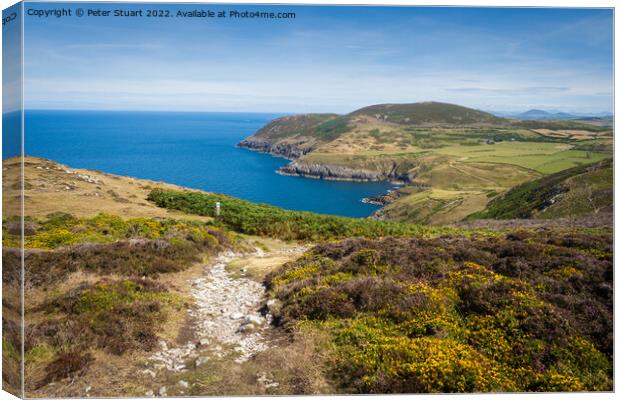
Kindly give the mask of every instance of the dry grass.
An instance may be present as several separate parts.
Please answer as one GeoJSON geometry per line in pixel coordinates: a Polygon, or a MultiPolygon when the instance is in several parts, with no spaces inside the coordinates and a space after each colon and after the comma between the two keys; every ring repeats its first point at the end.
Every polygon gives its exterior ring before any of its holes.
{"type": "Polygon", "coordinates": [[[115,356],[100,350],[95,350],[90,353],[94,360],[87,369],[73,379],[69,379],[37,389],[28,391],[28,397],[39,398],[72,397],[85,397],[89,396],[116,397],[135,395],[143,395],[144,391],[136,384],[140,378],[136,369],[135,365],[145,360],[149,353],[144,352],[133,353],[131,357],[123,356],[115,356]]]}
{"type": "Polygon", "coordinates": [[[299,251],[295,251],[300,247],[294,242],[289,243],[275,239],[252,237],[248,237],[248,241],[256,247],[266,253],[259,256],[254,254],[236,259],[228,264],[226,268],[235,278],[240,277],[251,279],[262,283],[266,275],[285,263],[293,260],[299,256],[299,251]]]}
{"type": "MultiPolygon", "coordinates": [[[[45,378],[53,378],[53,383],[29,388],[26,394],[30,397],[69,397],[104,396],[109,397],[135,395],[144,395],[144,387],[140,383],[144,376],[139,371],[151,352],[138,349],[117,356],[104,349],[92,348],[87,352],[92,358],[83,369],[68,374],[64,379],[59,375],[49,375],[50,371],[47,367],[55,356],[44,354],[26,363],[26,377],[29,382],[49,383],[45,378]]],[[[168,287],[166,292],[182,301],[182,308],[168,313],[166,318],[158,325],[157,337],[170,343],[180,342],[187,333],[187,310],[191,307],[190,282],[194,277],[200,275],[204,268],[204,263],[196,263],[185,270],[160,276],[158,282],[168,287]]],[[[79,271],[70,275],[51,291],[45,288],[34,288],[29,291],[26,314],[29,325],[35,325],[55,317],[40,310],[40,306],[54,294],[70,292],[82,284],[93,284],[99,281],[101,277],[96,274],[79,271]]],[[[110,275],[109,280],[122,279],[122,276],[110,275]]]]}
{"type": "Polygon", "coordinates": [[[408,136],[403,131],[403,126],[396,124],[380,120],[376,118],[368,116],[358,116],[353,118],[350,122],[351,129],[336,139],[330,142],[317,147],[316,152],[330,154],[367,154],[369,150],[378,152],[384,154],[421,151],[420,149],[410,144],[408,136]],[[372,131],[380,133],[380,137],[385,138],[389,138],[391,140],[381,140],[377,137],[373,136],[372,131]]]}
{"type": "Polygon", "coordinates": [[[539,129],[532,130],[532,131],[544,136],[547,136],[555,138],[569,138],[577,140],[589,140],[594,139],[598,137],[605,136],[609,135],[609,132],[596,132],[581,130],[575,130],[565,129],[561,130],[539,129]]]}
{"type": "MultiPolygon", "coordinates": [[[[157,207],[145,199],[153,188],[184,189],[175,185],[114,175],[97,171],[71,168],[46,159],[34,157],[24,157],[25,192],[25,210],[27,215],[33,217],[42,217],[54,212],[68,212],[79,217],[92,217],[103,211],[125,217],[165,217],[178,218],[187,216],[180,212],[170,211],[157,207]]],[[[3,159],[3,206],[4,218],[21,213],[18,194],[20,170],[18,158],[3,159]]],[[[204,221],[211,219],[206,217],[193,216],[190,218],[204,221]]]]}
{"type": "Polygon", "coordinates": [[[443,225],[457,222],[474,212],[483,210],[490,199],[485,191],[467,190],[447,190],[433,189],[409,191],[411,193],[401,197],[394,202],[386,206],[383,210],[385,217],[391,220],[423,223],[433,225],[443,225]]]}

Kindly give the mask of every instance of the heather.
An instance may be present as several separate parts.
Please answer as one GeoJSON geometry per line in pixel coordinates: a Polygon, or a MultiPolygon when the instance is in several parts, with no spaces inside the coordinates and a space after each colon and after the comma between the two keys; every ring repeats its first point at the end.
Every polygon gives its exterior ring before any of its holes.
{"type": "Polygon", "coordinates": [[[331,341],[337,347],[338,361],[331,367],[331,374],[344,392],[358,393],[612,390],[612,241],[610,233],[543,231],[522,231],[496,237],[387,238],[378,240],[352,239],[317,246],[297,261],[288,263],[266,278],[271,296],[279,301],[276,314],[278,324],[289,329],[302,330],[311,327],[330,333],[331,341]]]}
{"type": "MultiPolygon", "coordinates": [[[[24,285],[28,295],[24,341],[24,356],[28,390],[37,390],[51,383],[74,380],[84,375],[101,355],[120,356],[154,351],[164,328],[176,315],[185,311],[187,304],[176,288],[160,279],[184,271],[225,249],[242,246],[234,235],[203,222],[148,218],[123,218],[107,213],[88,218],[79,218],[67,213],[55,213],[43,218],[27,218],[24,225],[24,285]]],[[[8,219],[3,222],[3,282],[6,288],[16,287],[21,279],[21,252],[19,248],[19,221],[8,219]]],[[[10,319],[2,319],[6,334],[3,346],[11,360],[18,360],[21,336],[10,319]]],[[[5,298],[4,309],[18,313],[16,300],[5,298]]]]}
{"type": "Polygon", "coordinates": [[[93,352],[99,350],[112,355],[120,355],[134,351],[152,351],[155,347],[158,339],[157,330],[172,312],[179,312],[182,308],[182,300],[168,291],[167,287],[153,280],[132,278],[119,280],[101,279],[94,284],[83,283],[63,294],[54,294],[34,310],[48,317],[42,322],[28,324],[26,328],[25,345],[25,355],[29,378],[28,385],[35,389],[54,381],[83,374],[94,359],[93,352]]]}
{"type": "MultiPolygon", "coordinates": [[[[127,276],[137,276],[156,277],[160,274],[182,271],[193,263],[200,261],[203,254],[214,254],[225,248],[233,247],[234,237],[224,231],[200,222],[142,218],[125,219],[110,214],[100,214],[91,218],[77,218],[67,213],[57,213],[42,219],[27,219],[25,226],[25,284],[27,288],[47,285],[61,281],[71,273],[81,271],[105,275],[116,274],[127,276]]],[[[2,275],[5,283],[14,283],[19,280],[20,253],[17,233],[11,220],[3,223],[4,243],[3,257],[8,261],[2,275]]]]}

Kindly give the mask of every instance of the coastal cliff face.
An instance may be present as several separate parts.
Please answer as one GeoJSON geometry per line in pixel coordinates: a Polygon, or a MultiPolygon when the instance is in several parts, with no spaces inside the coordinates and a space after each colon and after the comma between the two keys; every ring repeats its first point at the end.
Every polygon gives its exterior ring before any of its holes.
{"type": "Polygon", "coordinates": [[[366,107],[346,115],[326,114],[311,114],[287,116],[275,119],[238,144],[240,147],[281,157],[296,161],[280,169],[278,173],[321,179],[362,181],[410,181],[405,170],[407,162],[392,166],[392,163],[368,161],[378,154],[385,154],[391,159],[390,155],[433,146],[432,140],[426,136],[418,142],[412,139],[412,131],[407,131],[413,126],[435,127],[440,126],[474,126],[478,127],[493,124],[504,124],[508,121],[484,112],[455,105],[440,103],[426,102],[411,104],[385,104],[366,107]],[[318,161],[312,157],[305,157],[317,154],[342,155],[329,161],[318,161]],[[350,161],[342,160],[354,154],[358,160],[350,161]],[[376,153],[359,155],[368,151],[376,153]]]}
{"type": "MultiPolygon", "coordinates": [[[[288,159],[289,163],[278,170],[279,174],[329,180],[369,182],[383,181],[404,184],[397,192],[361,200],[383,206],[372,218],[429,224],[450,224],[484,211],[490,201],[511,188],[573,166],[590,164],[613,156],[613,129],[573,121],[524,121],[501,118],[482,111],[447,103],[424,102],[409,104],[380,104],[362,108],[345,115],[327,114],[293,115],[274,119],[237,145],[244,148],[288,159]],[[592,148],[592,138],[601,143],[592,148]]],[[[589,204],[599,197],[595,178],[579,196],[584,204],[589,204]]],[[[554,206],[547,213],[562,213],[566,207],[554,206]]],[[[505,207],[510,211],[514,203],[524,203],[519,199],[505,207]]],[[[604,209],[605,202],[601,201],[594,209],[604,209]]],[[[609,177],[602,178],[606,183],[611,181],[609,177]]]]}
{"type": "Polygon", "coordinates": [[[306,142],[288,143],[272,143],[266,140],[254,138],[249,138],[240,142],[237,146],[251,150],[286,158],[291,160],[296,159],[308,153],[312,150],[312,146],[308,147],[306,142]]]}
{"type": "Polygon", "coordinates": [[[244,148],[290,159],[296,159],[314,150],[317,145],[324,141],[315,135],[316,131],[322,129],[329,133],[329,126],[321,128],[324,124],[338,117],[334,114],[308,114],[302,115],[287,116],[275,119],[249,137],[239,143],[238,146],[244,148]]]}
{"type": "Polygon", "coordinates": [[[287,175],[302,176],[308,178],[333,180],[338,181],[377,182],[387,181],[402,182],[409,182],[409,177],[405,174],[399,173],[396,165],[388,170],[374,170],[357,168],[353,168],[337,165],[310,163],[306,163],[298,161],[294,161],[282,167],[278,170],[278,174],[287,175]]]}
{"type": "Polygon", "coordinates": [[[296,161],[294,161],[280,168],[277,172],[284,175],[302,176],[309,178],[332,180],[358,181],[362,182],[381,181],[408,181],[407,175],[400,175],[396,173],[396,167],[388,172],[384,171],[367,170],[363,169],[356,169],[342,166],[325,164],[308,164],[296,161]]]}

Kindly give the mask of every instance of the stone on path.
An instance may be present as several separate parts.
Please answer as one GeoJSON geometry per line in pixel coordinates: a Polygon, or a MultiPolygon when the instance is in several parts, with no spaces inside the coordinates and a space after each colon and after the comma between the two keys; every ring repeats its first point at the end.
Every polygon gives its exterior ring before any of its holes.
{"type": "MultiPolygon", "coordinates": [[[[195,323],[192,328],[197,340],[177,347],[171,347],[164,341],[160,341],[160,350],[149,358],[151,365],[158,370],[164,369],[175,372],[187,371],[186,365],[193,360],[196,367],[208,362],[210,358],[203,355],[206,350],[213,356],[221,358],[230,351],[224,350],[222,346],[233,348],[237,355],[235,362],[242,363],[258,353],[269,348],[263,332],[270,327],[271,313],[264,316],[259,311],[264,303],[265,289],[262,284],[246,278],[235,278],[226,270],[226,266],[235,259],[243,257],[229,251],[218,256],[212,266],[205,268],[206,275],[192,280],[190,287],[196,305],[187,312],[195,323]]],[[[293,249],[287,249],[284,253],[289,254],[300,253],[306,249],[300,247],[293,249]]],[[[254,257],[266,257],[268,254],[258,248],[254,257]]],[[[159,390],[160,394],[167,389],[163,387],[159,390]]]]}

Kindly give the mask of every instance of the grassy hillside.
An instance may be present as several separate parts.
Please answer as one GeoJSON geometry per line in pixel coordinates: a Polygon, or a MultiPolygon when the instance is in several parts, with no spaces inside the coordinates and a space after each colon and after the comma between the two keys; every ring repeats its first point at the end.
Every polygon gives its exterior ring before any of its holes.
{"type": "Polygon", "coordinates": [[[468,219],[479,219],[490,218],[495,219],[568,217],[603,211],[613,212],[613,163],[609,160],[605,160],[598,163],[571,168],[519,185],[491,201],[483,211],[472,214],[468,219]]]}
{"type": "MultiPolygon", "coordinates": [[[[189,292],[182,288],[186,275],[200,270],[203,261],[223,250],[243,245],[235,235],[199,221],[183,221],[170,219],[136,218],[126,219],[110,214],[101,214],[91,218],[80,218],[58,211],[45,218],[25,217],[24,285],[26,292],[24,349],[26,394],[31,397],[52,397],[53,392],[65,397],[84,397],[83,384],[76,387],[62,383],[82,379],[94,386],[104,386],[104,393],[128,394],[134,378],[127,377],[133,359],[143,357],[155,349],[161,339],[174,339],[186,313],[189,292]]],[[[20,218],[8,218],[3,221],[3,304],[4,310],[3,363],[10,368],[21,347],[18,325],[6,313],[19,307],[17,289],[21,277],[20,218]]],[[[3,369],[6,382],[12,382],[12,369],[3,369]]]]}
{"type": "Polygon", "coordinates": [[[488,113],[473,109],[457,105],[437,102],[421,102],[423,103],[401,104],[386,104],[374,105],[362,108],[351,113],[352,116],[361,115],[372,116],[378,119],[394,123],[409,125],[440,124],[452,124],[461,126],[475,124],[507,124],[508,120],[500,118],[488,113]]]}
{"type": "MultiPolygon", "coordinates": [[[[103,211],[127,218],[142,217],[183,218],[184,214],[177,212],[170,212],[157,207],[145,200],[151,189],[158,188],[176,190],[183,190],[179,186],[166,183],[115,175],[100,171],[72,168],[47,159],[28,156],[24,158],[24,194],[27,199],[27,212],[29,217],[45,217],[49,214],[60,211],[69,211],[74,215],[80,217],[93,217],[103,211]]],[[[17,191],[21,185],[20,158],[14,157],[3,161],[3,217],[7,217],[21,214],[21,207],[17,191]]]]}
{"type": "Polygon", "coordinates": [[[154,191],[149,198],[156,204],[202,215],[213,215],[215,201],[221,201],[223,211],[218,223],[234,230],[284,238],[344,239],[317,246],[295,262],[288,263],[268,276],[266,281],[274,302],[269,305],[278,325],[298,335],[320,332],[327,335],[333,357],[326,354],[328,375],[344,393],[387,393],[505,391],[558,391],[607,390],[611,389],[613,341],[611,333],[612,242],[610,230],[568,230],[558,229],[477,235],[473,231],[421,230],[414,225],[361,221],[358,225],[347,219],[286,211],[221,196],[163,191],[154,191]],[[374,239],[346,239],[355,235],[374,239]],[[388,232],[403,238],[384,237],[388,232]]]}
{"type": "Polygon", "coordinates": [[[303,114],[305,115],[288,116],[279,118],[272,121],[255,133],[254,137],[273,140],[288,138],[292,136],[311,136],[318,132],[323,132],[325,128],[324,124],[339,118],[336,114],[303,114]]]}
{"type": "MultiPolygon", "coordinates": [[[[613,237],[611,229],[548,228],[543,230],[477,230],[347,218],[292,211],[219,195],[89,171],[76,171],[42,159],[29,159],[29,193],[57,198],[58,202],[32,208],[24,220],[26,315],[24,331],[26,394],[30,397],[75,397],[142,396],[154,389],[156,394],[187,395],[452,392],[612,390],[613,337],[613,237]],[[217,256],[231,252],[255,256],[236,258],[225,266],[231,281],[243,277],[267,284],[268,297],[255,306],[275,316],[269,327],[269,348],[242,364],[225,352],[226,344],[196,340],[193,328],[211,320],[196,321],[197,298],[193,294],[217,256]],[[192,345],[193,353],[177,371],[155,369],[151,356],[159,353],[161,340],[172,346],[192,345]],[[108,189],[115,192],[76,209],[80,216],[67,213],[90,193],[105,193],[108,189]],[[221,215],[215,215],[215,202],[221,202],[221,215]]],[[[21,278],[21,218],[7,214],[3,220],[3,381],[18,384],[20,338],[18,282],[21,278]]],[[[607,183],[612,163],[605,162],[564,179],[579,188],[586,181],[607,183]]],[[[456,173],[443,171],[446,183],[456,173]]],[[[4,171],[12,174],[10,161],[4,171]]]]}
{"type": "MultiPolygon", "coordinates": [[[[459,105],[436,102],[422,102],[406,104],[384,104],[374,105],[362,108],[345,115],[329,114],[307,114],[282,117],[272,121],[252,135],[250,138],[266,140],[274,142],[295,137],[300,138],[314,138],[325,143],[331,141],[351,130],[354,123],[360,121],[368,122],[368,118],[385,126],[392,124],[408,127],[414,127],[473,128],[481,129],[485,128],[501,130],[538,129],[558,131],[567,130],[594,132],[601,132],[608,131],[609,127],[603,127],[585,123],[572,121],[513,120],[497,117],[489,113],[459,105]]],[[[475,135],[474,131],[468,132],[475,135]]]]}
{"type": "Polygon", "coordinates": [[[522,121],[499,118],[484,112],[452,104],[427,102],[408,104],[385,104],[366,107],[343,116],[319,115],[294,116],[274,121],[245,140],[242,145],[261,151],[284,156],[295,160],[281,169],[282,173],[323,179],[403,181],[415,188],[426,188],[428,192],[423,193],[405,190],[395,202],[381,212],[381,218],[420,223],[435,224],[457,222],[469,214],[483,210],[494,193],[501,193],[519,184],[576,166],[593,163],[612,156],[613,132],[611,127],[599,126],[572,121],[522,121]]]}

